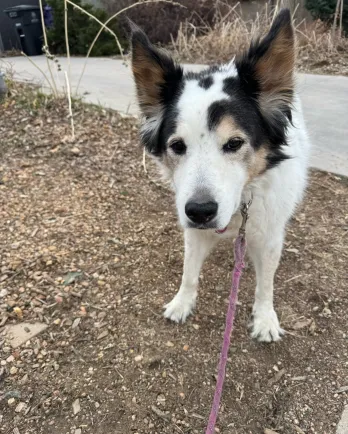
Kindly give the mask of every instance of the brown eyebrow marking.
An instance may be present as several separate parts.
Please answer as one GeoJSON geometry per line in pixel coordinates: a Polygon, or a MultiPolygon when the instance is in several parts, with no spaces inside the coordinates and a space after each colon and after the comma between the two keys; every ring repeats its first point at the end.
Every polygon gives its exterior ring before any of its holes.
{"type": "Polygon", "coordinates": [[[237,124],[233,118],[233,117],[229,115],[226,115],[222,117],[220,121],[217,125],[215,130],[217,134],[221,139],[222,141],[226,141],[232,137],[237,136],[242,138],[246,138],[245,134],[237,124]]]}

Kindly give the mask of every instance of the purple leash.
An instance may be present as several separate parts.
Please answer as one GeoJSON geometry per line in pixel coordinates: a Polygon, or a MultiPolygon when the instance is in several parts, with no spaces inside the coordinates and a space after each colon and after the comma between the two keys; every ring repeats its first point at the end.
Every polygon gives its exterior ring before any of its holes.
{"type": "Polygon", "coordinates": [[[248,217],[248,210],[252,202],[252,198],[247,205],[245,202],[242,206],[241,211],[243,219],[239,234],[235,242],[234,250],[235,256],[235,262],[233,272],[231,289],[227,314],[223,342],[219,362],[217,380],[213,402],[205,434],[214,434],[216,422],[218,414],[225,377],[227,360],[234,320],[237,302],[240,278],[244,267],[244,259],[246,251],[246,247],[245,228],[248,217]]]}

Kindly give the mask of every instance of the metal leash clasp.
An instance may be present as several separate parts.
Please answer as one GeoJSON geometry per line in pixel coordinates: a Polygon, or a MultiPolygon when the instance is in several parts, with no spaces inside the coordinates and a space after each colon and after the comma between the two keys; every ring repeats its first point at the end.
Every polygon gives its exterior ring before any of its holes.
{"type": "Polygon", "coordinates": [[[252,203],[253,199],[253,195],[251,193],[251,197],[249,201],[247,202],[243,202],[240,209],[242,217],[242,222],[241,226],[239,230],[239,236],[240,234],[243,238],[245,237],[246,229],[246,225],[247,221],[249,218],[249,213],[248,211],[252,203]]]}

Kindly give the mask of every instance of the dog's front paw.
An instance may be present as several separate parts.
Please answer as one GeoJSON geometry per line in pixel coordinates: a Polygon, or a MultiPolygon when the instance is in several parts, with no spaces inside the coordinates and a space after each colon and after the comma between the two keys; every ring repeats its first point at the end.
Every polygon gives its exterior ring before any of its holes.
{"type": "Polygon", "coordinates": [[[196,292],[193,296],[183,295],[179,293],[173,298],[174,299],[163,308],[165,308],[164,317],[178,323],[182,322],[183,324],[187,318],[192,312],[195,306],[196,302],[196,292]]]}
{"type": "Polygon", "coordinates": [[[277,341],[281,339],[284,334],[284,330],[280,326],[277,315],[273,308],[272,309],[256,308],[254,306],[253,313],[253,319],[251,325],[251,337],[261,342],[268,342],[277,341]]]}

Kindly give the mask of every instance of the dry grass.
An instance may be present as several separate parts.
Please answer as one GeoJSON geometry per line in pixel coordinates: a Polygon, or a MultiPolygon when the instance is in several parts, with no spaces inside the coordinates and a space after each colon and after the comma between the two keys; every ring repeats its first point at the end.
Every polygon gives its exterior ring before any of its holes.
{"type": "MultiPolygon", "coordinates": [[[[242,16],[239,2],[234,7],[221,2],[221,7],[216,8],[215,24],[212,26],[206,23],[196,26],[188,21],[181,23],[177,37],[172,39],[171,48],[174,52],[175,57],[181,61],[197,63],[210,63],[228,61],[235,55],[237,55],[248,47],[252,39],[263,34],[271,25],[273,18],[279,9],[277,5],[275,9],[266,4],[265,8],[257,15],[256,19],[247,21],[242,16]]],[[[334,35],[330,28],[319,21],[308,23],[304,20],[300,22],[294,21],[297,35],[298,47],[298,63],[301,70],[313,70],[328,66],[323,72],[348,74],[348,39],[337,33],[334,35]]]]}

